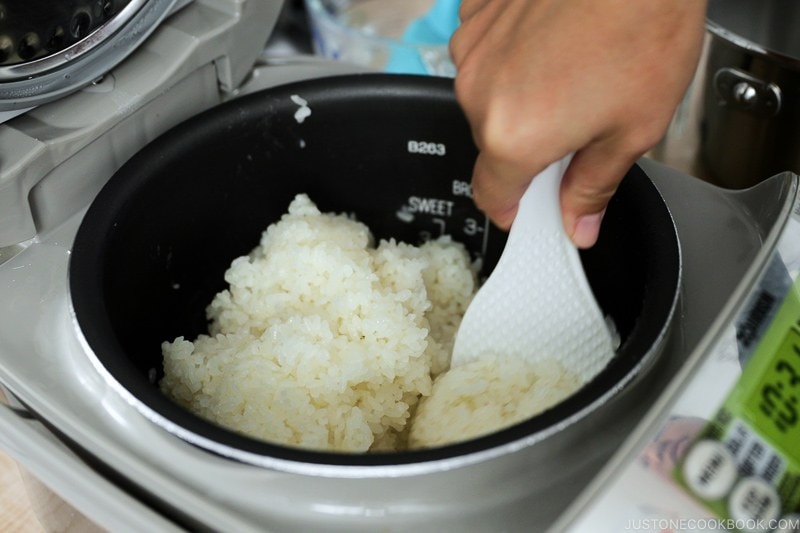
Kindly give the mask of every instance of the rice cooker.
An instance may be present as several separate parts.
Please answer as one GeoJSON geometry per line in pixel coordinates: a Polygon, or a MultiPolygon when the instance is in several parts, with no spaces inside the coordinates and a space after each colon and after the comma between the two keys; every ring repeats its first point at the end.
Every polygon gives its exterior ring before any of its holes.
{"type": "Polygon", "coordinates": [[[732,193],[646,159],[631,169],[611,205],[598,246],[581,257],[599,302],[622,325],[623,343],[614,362],[597,380],[558,407],[495,434],[442,448],[392,454],[355,455],[311,452],[257,441],[215,426],[176,406],[158,393],[159,343],[174,334],[203,331],[203,307],[222,283],[227,263],[255,246],[259,233],[282,213],[294,193],[311,192],[325,210],[353,211],[380,235],[416,242],[447,231],[485,263],[485,276],[501,252],[504,236],[471,205],[468,182],[475,151],[467,125],[455,102],[450,79],[356,73],[358,68],[307,57],[258,55],[278,13],[275,4],[250,0],[222,4],[197,0],[169,13],[129,57],[103,74],[103,81],[37,105],[0,126],[3,166],[0,181],[0,288],[0,381],[10,400],[0,405],[1,447],[95,523],[113,530],[353,531],[458,529],[468,531],[546,529],[568,519],[571,528],[590,511],[576,503],[599,498],[591,483],[620,460],[614,451],[631,447],[658,428],[649,419],[678,394],[688,364],[707,357],[706,340],[753,288],[796,208],[798,177],[788,173],[773,177],[752,190],[732,193]],[[312,113],[298,121],[298,95],[312,113]]]}

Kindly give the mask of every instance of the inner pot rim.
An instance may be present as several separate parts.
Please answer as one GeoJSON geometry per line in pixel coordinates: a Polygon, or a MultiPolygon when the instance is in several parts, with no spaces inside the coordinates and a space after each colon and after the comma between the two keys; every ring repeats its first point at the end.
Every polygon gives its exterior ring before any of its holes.
{"type": "MultiPolygon", "coordinates": [[[[69,292],[70,312],[82,344],[94,366],[112,388],[149,420],[186,441],[225,457],[254,465],[285,472],[318,476],[355,478],[417,475],[461,467],[511,453],[542,441],[581,420],[607,402],[652,363],[663,346],[677,303],[680,283],[680,249],[675,228],[670,216],[670,238],[674,239],[677,270],[671,304],[657,336],[646,352],[609,387],[593,380],[570,398],[537,416],[486,436],[436,448],[390,453],[361,454],[313,451],[274,444],[241,435],[207,421],[172,402],[156,389],[157,395],[146,393],[143,400],[136,390],[145,390],[144,376],[124,386],[117,368],[110,368],[98,352],[118,355],[112,365],[132,366],[125,351],[116,337],[105,307],[100,276],[90,277],[86,271],[102,272],[102,250],[100,236],[113,225],[115,209],[128,200],[117,192],[130,188],[123,176],[139,173],[139,162],[149,162],[162,146],[183,138],[185,133],[203,129],[195,127],[199,120],[226,112],[229,107],[223,104],[180,125],[160,138],[159,142],[150,144],[121,168],[96,198],[81,224],[69,262],[69,292]],[[81,323],[93,309],[101,319],[81,323]]],[[[377,94],[381,97],[426,98],[434,102],[453,101],[452,80],[425,77],[369,74],[305,81],[274,89],[284,94],[307,93],[314,88],[328,92],[338,89],[357,99],[359,94],[377,94]]],[[[635,167],[640,179],[646,180],[660,200],[660,195],[641,169],[635,167]]],[[[246,102],[259,102],[259,93],[239,100],[246,102]]]]}

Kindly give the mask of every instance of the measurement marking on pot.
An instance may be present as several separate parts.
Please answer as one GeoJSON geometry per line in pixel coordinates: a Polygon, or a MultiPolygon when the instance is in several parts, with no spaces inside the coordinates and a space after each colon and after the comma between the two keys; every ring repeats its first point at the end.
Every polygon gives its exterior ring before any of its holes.
{"type": "Polygon", "coordinates": [[[439,226],[440,232],[440,236],[446,234],[446,221],[440,218],[433,218],[432,221],[439,226]]]}
{"type": "Polygon", "coordinates": [[[479,225],[477,220],[473,218],[466,218],[464,224],[463,233],[469,236],[473,236],[478,233],[482,233],[486,231],[485,228],[479,225]]]}

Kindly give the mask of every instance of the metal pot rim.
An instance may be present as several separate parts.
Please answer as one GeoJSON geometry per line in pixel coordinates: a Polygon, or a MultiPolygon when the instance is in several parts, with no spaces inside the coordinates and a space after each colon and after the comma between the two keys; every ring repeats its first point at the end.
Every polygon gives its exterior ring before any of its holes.
{"type": "Polygon", "coordinates": [[[800,70],[800,59],[755,42],[731,30],[712,20],[707,18],[706,21],[706,28],[713,38],[719,39],[756,56],[761,56],[765,59],[796,70],[800,70]]]}

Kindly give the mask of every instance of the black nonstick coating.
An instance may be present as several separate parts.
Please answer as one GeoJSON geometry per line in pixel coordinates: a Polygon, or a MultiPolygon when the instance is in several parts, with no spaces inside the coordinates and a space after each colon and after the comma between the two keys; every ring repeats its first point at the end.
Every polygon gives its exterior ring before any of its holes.
{"type": "Polygon", "coordinates": [[[488,275],[501,253],[506,234],[486,224],[466,191],[476,153],[468,126],[454,98],[450,79],[372,74],[313,80],[270,89],[229,102],[185,122],[150,144],[122,167],[97,196],[82,222],[70,258],[70,295],[79,326],[94,355],[116,382],[137,399],[141,407],[191,433],[235,449],[291,460],[325,464],[381,465],[431,460],[494,446],[537,432],[587,407],[631,373],[662,334],[674,304],[680,278],[680,253],[672,219],[657,190],[639,167],[631,168],[608,208],[597,245],[581,255],[592,288],[604,312],[612,316],[624,341],[609,367],[575,396],[537,417],[487,437],[437,449],[403,453],[363,455],[309,452],[265,443],[233,433],[197,417],[163,397],[156,384],[161,375],[161,343],[181,335],[191,339],[208,330],[204,310],[216,292],[225,288],[223,274],[233,259],[256,247],[261,232],[284,213],[296,193],[307,192],[323,211],[352,212],[380,238],[390,236],[413,243],[440,232],[442,225],[485,263],[483,274],[488,275]],[[398,212],[421,203],[410,198],[427,199],[428,211],[399,218],[398,212]],[[295,116],[301,101],[295,95],[307,101],[312,114],[301,121],[295,116]]]}

